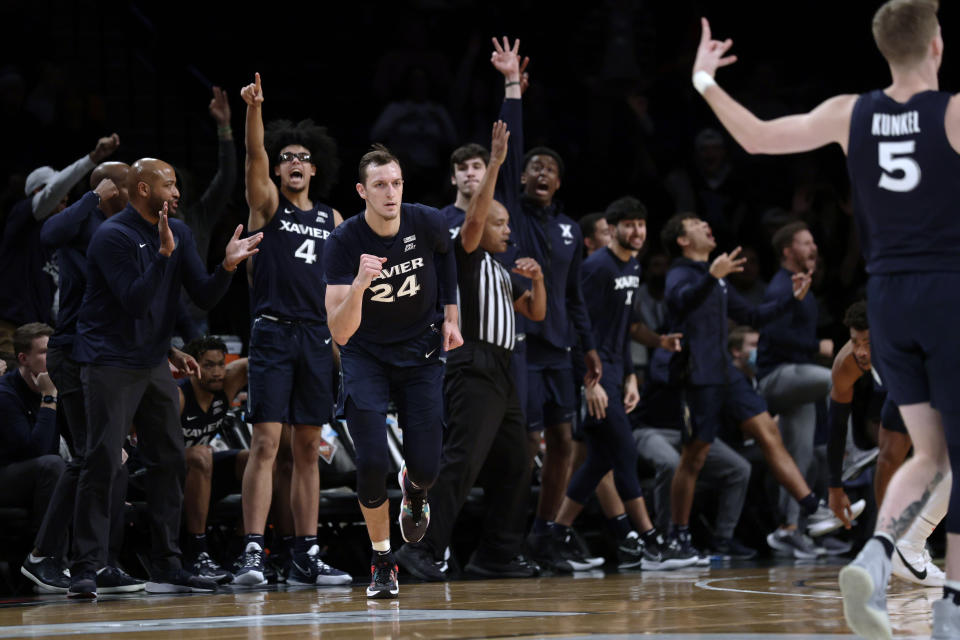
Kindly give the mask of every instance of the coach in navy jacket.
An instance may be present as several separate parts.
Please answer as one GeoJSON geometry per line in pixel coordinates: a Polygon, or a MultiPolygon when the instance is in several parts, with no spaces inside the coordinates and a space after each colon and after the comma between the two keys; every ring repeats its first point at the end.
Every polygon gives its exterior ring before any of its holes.
{"type": "MultiPolygon", "coordinates": [[[[197,253],[192,234],[183,222],[167,219],[168,202],[179,197],[173,167],[156,159],[141,159],[132,166],[128,180],[129,206],[99,226],[88,247],[87,287],[80,311],[73,357],[83,365],[81,376],[87,403],[88,451],[80,477],[75,516],[75,532],[70,597],[96,597],[95,572],[106,565],[111,484],[120,463],[120,448],[131,424],[135,425],[147,472],[146,494],[152,528],[151,581],[146,585],[147,592],[215,591],[217,584],[182,571],[178,543],[184,469],[183,442],[179,424],[179,394],[166,364],[181,285],[198,305],[209,307],[216,303],[229,286],[231,275],[239,263],[256,252],[262,233],[241,240],[242,225],[238,227],[226,248],[224,262],[208,276],[197,253]]],[[[183,371],[200,372],[195,361],[178,352],[170,359],[183,371]]]]}

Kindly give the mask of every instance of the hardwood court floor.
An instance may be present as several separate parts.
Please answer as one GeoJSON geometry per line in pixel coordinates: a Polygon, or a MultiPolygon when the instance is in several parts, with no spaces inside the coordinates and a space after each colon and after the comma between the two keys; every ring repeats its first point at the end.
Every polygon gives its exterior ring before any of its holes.
{"type": "MultiPolygon", "coordinates": [[[[642,572],[605,575],[599,572],[579,577],[548,577],[525,580],[465,581],[431,584],[402,582],[399,601],[367,601],[364,586],[317,588],[304,587],[225,591],[214,595],[141,596],[106,596],[94,603],[69,602],[63,596],[44,596],[0,605],[0,638],[70,637],[151,640],[158,638],[194,639],[327,638],[563,638],[588,636],[674,640],[852,638],[844,624],[836,579],[840,564],[780,564],[776,566],[741,565],[736,568],[717,567],[669,572],[642,572]]],[[[888,600],[891,618],[897,637],[930,637],[930,603],[941,595],[939,589],[922,589],[894,579],[888,600]]]]}

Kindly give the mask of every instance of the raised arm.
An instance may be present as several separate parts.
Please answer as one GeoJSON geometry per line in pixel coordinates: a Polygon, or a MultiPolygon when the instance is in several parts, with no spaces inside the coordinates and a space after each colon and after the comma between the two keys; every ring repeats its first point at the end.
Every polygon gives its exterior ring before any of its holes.
{"type": "Polygon", "coordinates": [[[532,283],[531,289],[525,292],[514,301],[514,309],[532,321],[539,322],[545,318],[547,306],[544,279],[541,267],[532,257],[518,258],[511,272],[530,279],[532,283]]]}
{"type": "Polygon", "coordinates": [[[712,39],[710,27],[706,18],[701,18],[702,35],[693,68],[693,82],[725,128],[749,154],[787,154],[809,151],[833,143],[839,143],[846,153],[851,112],[858,96],[849,94],[830,98],[808,113],[788,116],[766,121],[760,119],[733,98],[716,83],[714,77],[718,68],[734,63],[737,56],[726,56],[733,44],[732,40],[719,41],[712,39]]]}
{"type": "Polygon", "coordinates": [[[521,96],[529,76],[524,70],[529,62],[529,58],[520,59],[518,54],[519,40],[515,41],[512,48],[505,36],[502,45],[493,37],[494,50],[491,56],[491,63],[504,77],[505,89],[505,98],[500,110],[499,119],[505,122],[511,136],[508,146],[508,152],[500,171],[501,175],[496,186],[495,197],[507,206],[512,216],[522,215],[522,211],[514,211],[515,207],[511,203],[520,197],[522,165],[524,144],[521,96]]]}
{"type": "Polygon", "coordinates": [[[68,207],[58,215],[50,217],[44,221],[41,231],[41,243],[46,247],[52,249],[65,245],[78,236],[90,214],[95,210],[100,202],[116,195],[117,189],[110,178],[105,178],[94,191],[87,192],[82,198],[68,207]]]}
{"type": "Polygon", "coordinates": [[[841,349],[834,361],[831,373],[832,383],[827,425],[828,494],[830,509],[844,522],[845,528],[850,528],[849,499],[843,488],[842,475],[843,460],[845,453],[854,383],[862,376],[863,372],[857,365],[853,353],[852,343],[848,341],[841,349]]]}
{"type": "Polygon", "coordinates": [[[114,133],[99,139],[94,150],[79,159],[50,178],[42,190],[32,196],[32,208],[35,219],[43,220],[49,217],[74,185],[96,166],[114,152],[119,145],[119,136],[114,133]]]}
{"type": "Polygon", "coordinates": [[[237,175],[237,167],[236,150],[231,127],[231,112],[226,92],[215,85],[213,95],[208,108],[211,115],[217,124],[218,150],[218,170],[200,199],[198,217],[202,220],[208,220],[212,223],[226,204],[235,186],[237,175]]]}
{"type": "Polygon", "coordinates": [[[242,239],[243,225],[238,225],[226,246],[224,259],[212,274],[208,274],[205,266],[199,256],[191,233],[187,227],[183,225],[184,232],[182,236],[185,245],[182,258],[184,267],[183,284],[194,303],[202,309],[209,310],[219,301],[229,287],[231,278],[239,263],[258,252],[257,246],[263,238],[263,233],[256,233],[242,239]]]}
{"type": "Polygon", "coordinates": [[[276,186],[269,176],[270,162],[264,144],[264,128],[262,116],[262,104],[264,99],[262,89],[260,75],[255,73],[255,82],[244,87],[241,91],[241,96],[247,105],[245,132],[245,143],[246,149],[245,172],[246,198],[250,209],[248,221],[248,229],[257,230],[265,226],[275,213],[279,202],[279,196],[276,186]]]}
{"type": "Polygon", "coordinates": [[[471,199],[467,209],[464,222],[461,228],[461,242],[465,252],[469,254],[476,250],[480,243],[492,201],[498,175],[499,169],[505,159],[510,135],[506,125],[503,121],[497,121],[493,126],[490,156],[486,171],[477,191],[471,199]]]}

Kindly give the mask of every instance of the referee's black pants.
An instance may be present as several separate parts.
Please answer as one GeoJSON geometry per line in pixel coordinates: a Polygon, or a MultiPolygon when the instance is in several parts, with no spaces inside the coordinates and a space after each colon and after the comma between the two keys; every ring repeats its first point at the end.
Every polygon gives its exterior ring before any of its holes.
{"type": "Polygon", "coordinates": [[[483,342],[468,342],[449,354],[444,381],[447,420],[439,477],[429,494],[431,517],[430,526],[422,543],[439,559],[450,542],[456,519],[471,489],[479,478],[484,490],[486,511],[481,542],[476,552],[479,558],[495,561],[509,561],[521,551],[530,492],[530,466],[527,458],[525,421],[514,384],[511,352],[483,342]]]}
{"type": "Polygon", "coordinates": [[[79,479],[74,518],[74,538],[71,576],[97,571],[106,565],[110,531],[110,501],[112,486],[121,463],[121,448],[132,425],[136,428],[138,447],[146,468],[146,496],[151,533],[150,573],[171,571],[180,568],[180,551],[178,543],[185,472],[183,437],[179,419],[179,399],[176,385],[165,359],[161,364],[149,369],[132,369],[95,365],[83,366],[81,376],[85,396],[88,429],[86,455],[79,479]]]}

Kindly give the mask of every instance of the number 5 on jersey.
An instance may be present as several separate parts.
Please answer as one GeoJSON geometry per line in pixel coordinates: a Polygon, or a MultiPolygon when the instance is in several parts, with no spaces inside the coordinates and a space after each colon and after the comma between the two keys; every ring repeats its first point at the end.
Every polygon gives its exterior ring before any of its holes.
{"type": "Polygon", "coordinates": [[[396,294],[396,298],[393,296],[393,286],[388,283],[384,283],[373,285],[369,288],[373,294],[370,300],[380,302],[393,302],[397,298],[407,296],[411,297],[417,294],[421,288],[416,279],[416,274],[410,274],[403,282],[396,294]]]}
{"type": "Polygon", "coordinates": [[[911,156],[915,151],[915,140],[894,142],[879,142],[878,147],[879,164],[883,172],[877,185],[881,188],[896,192],[907,192],[913,190],[919,184],[921,177],[921,170],[919,165],[911,156]]]}

